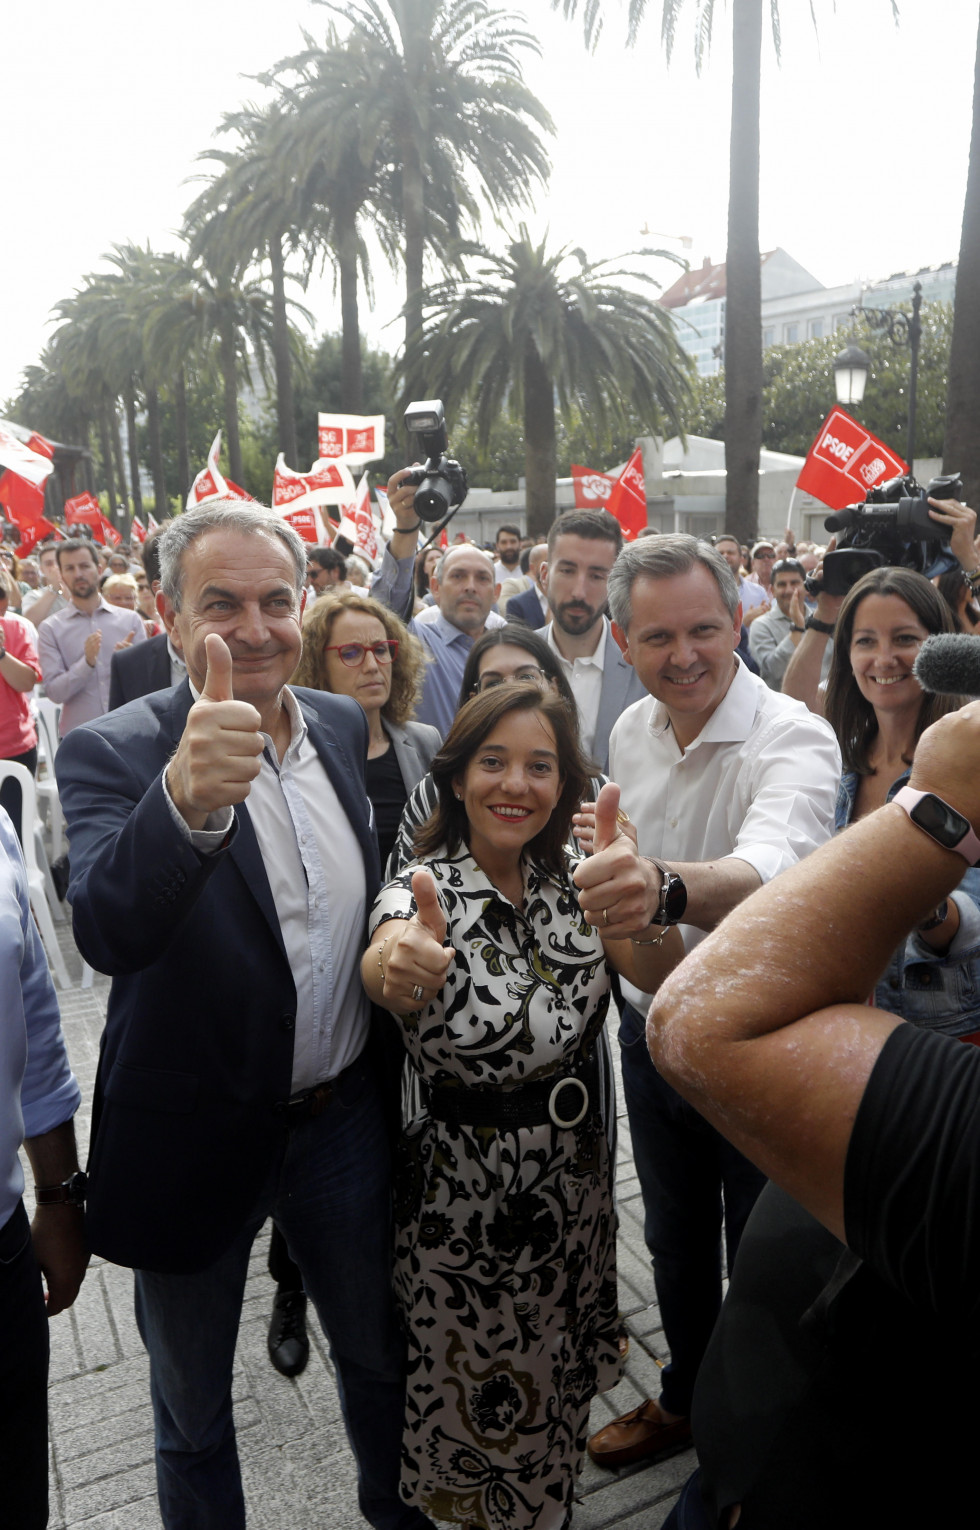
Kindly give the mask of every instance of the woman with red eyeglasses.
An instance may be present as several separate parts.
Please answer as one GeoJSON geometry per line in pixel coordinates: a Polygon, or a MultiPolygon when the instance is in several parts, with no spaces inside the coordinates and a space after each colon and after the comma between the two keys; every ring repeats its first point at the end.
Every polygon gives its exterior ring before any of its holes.
{"type": "Polygon", "coordinates": [[[352,591],[314,601],[303,618],[303,654],[292,683],[353,697],[365,711],[369,726],[366,791],[374,807],[382,868],[386,865],[408,796],[425,774],[442,741],[437,729],[410,720],[419,696],[425,662],[423,647],[392,612],[373,599],[352,591]]]}

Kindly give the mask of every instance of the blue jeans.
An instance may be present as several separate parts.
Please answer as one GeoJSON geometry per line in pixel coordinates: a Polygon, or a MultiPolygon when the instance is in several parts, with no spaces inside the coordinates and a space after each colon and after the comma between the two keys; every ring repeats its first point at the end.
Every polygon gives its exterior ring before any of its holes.
{"type": "Polygon", "coordinates": [[[249,1223],[225,1254],[206,1270],[187,1275],[135,1271],[137,1323],[151,1360],[151,1389],[156,1425],[157,1477],[161,1514],[166,1530],[244,1530],[245,1514],[232,1410],[231,1381],[250,1247],[270,1214],[282,1230],[330,1345],[348,1437],[358,1465],[358,1496],[362,1515],[378,1530],[424,1530],[431,1522],[399,1499],[398,1488],[405,1395],[405,1355],[391,1289],[390,1152],[379,1092],[367,1064],[360,1060],[342,1074],[335,1096],[321,1116],[291,1128],[281,1160],[272,1166],[249,1223]]]}
{"type": "Polygon", "coordinates": [[[766,1179],[660,1076],[650,1059],[645,1040],[645,1018],[629,1003],[623,1009],[620,1031],[623,1081],[635,1162],[644,1202],[644,1236],[653,1261],[655,1282],[665,1337],[672,1357],[662,1373],[662,1406],[671,1413],[689,1416],[696,1376],[720,1308],[722,1195],[724,1207],[728,1270],[732,1269],[744,1224],[766,1179]]]}

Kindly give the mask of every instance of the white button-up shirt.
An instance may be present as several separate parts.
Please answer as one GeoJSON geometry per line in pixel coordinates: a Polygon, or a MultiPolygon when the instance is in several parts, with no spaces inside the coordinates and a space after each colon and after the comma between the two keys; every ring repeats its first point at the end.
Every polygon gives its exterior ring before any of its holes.
{"type": "MultiPolygon", "coordinates": [[[[280,765],[272,738],[265,733],[260,773],[251,784],[247,806],[267,874],[295,986],[297,1001],[292,1080],[293,1095],[337,1075],[359,1055],[368,1038],[369,1004],[360,979],[360,959],[364,945],[366,886],[361,847],[307,731],[307,725],[294,695],[286,688],[282,696],[291,724],[291,737],[280,765]]],[[[205,830],[191,831],[172,802],[164,779],[164,787],[174,819],[198,850],[213,853],[221,845],[234,820],[232,807],[210,815],[205,830]]]]}
{"type": "MultiPolygon", "coordinates": [[[[740,663],[729,690],[696,739],[682,753],[663,704],[648,696],[630,707],[617,722],[610,737],[610,777],[622,787],[622,805],[637,828],[639,853],[673,863],[700,862],[733,857],[753,865],[763,884],[804,857],[833,834],[835,800],[841,773],[840,751],[830,725],[796,701],[771,690],[740,663]]],[[[683,923],[680,927],[686,951],[704,938],[704,931],[683,923]]],[[[624,982],[624,990],[635,1007],[645,1011],[650,998],[624,982]]]]}
{"type": "Polygon", "coordinates": [[[606,642],[610,640],[608,619],[603,616],[598,644],[592,654],[569,660],[560,652],[554,637],[554,622],[549,622],[546,631],[546,640],[563,668],[575,698],[579,716],[579,736],[582,749],[587,758],[592,757],[601,698],[606,642]]]}

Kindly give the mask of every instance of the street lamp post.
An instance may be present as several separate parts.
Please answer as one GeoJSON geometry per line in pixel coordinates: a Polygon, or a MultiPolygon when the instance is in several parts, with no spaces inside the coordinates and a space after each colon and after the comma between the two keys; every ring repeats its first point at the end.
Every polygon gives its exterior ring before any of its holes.
{"type": "MultiPolygon", "coordinates": [[[[906,453],[910,473],[914,468],[918,370],[921,329],[920,313],[922,297],[921,283],[914,282],[911,315],[900,309],[883,309],[859,305],[851,310],[852,316],[862,315],[873,329],[886,331],[893,344],[908,343],[910,350],[910,374],[906,453]]],[[[859,404],[863,398],[864,386],[870,366],[870,357],[852,342],[835,359],[834,366],[838,401],[843,404],[859,404]]]]}

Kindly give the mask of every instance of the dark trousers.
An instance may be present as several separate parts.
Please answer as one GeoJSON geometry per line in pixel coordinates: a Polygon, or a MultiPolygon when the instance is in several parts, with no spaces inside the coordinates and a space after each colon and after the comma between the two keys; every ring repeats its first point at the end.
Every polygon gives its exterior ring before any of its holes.
{"type": "Polygon", "coordinates": [[[662,1374],[662,1404],[670,1413],[689,1416],[696,1376],[721,1305],[721,1236],[723,1205],[728,1269],[732,1269],[744,1224],[766,1179],[660,1076],[650,1058],[645,1039],[645,1017],[628,1003],[623,1009],[620,1033],[623,1080],[635,1162],[644,1202],[644,1236],[653,1261],[656,1290],[671,1360],[662,1374]]]}
{"type": "Polygon", "coordinates": [[[21,1203],[0,1231],[0,1522],[20,1530],[41,1530],[48,1524],[47,1391],[49,1340],[40,1273],[34,1256],[27,1213],[21,1203]]]}

